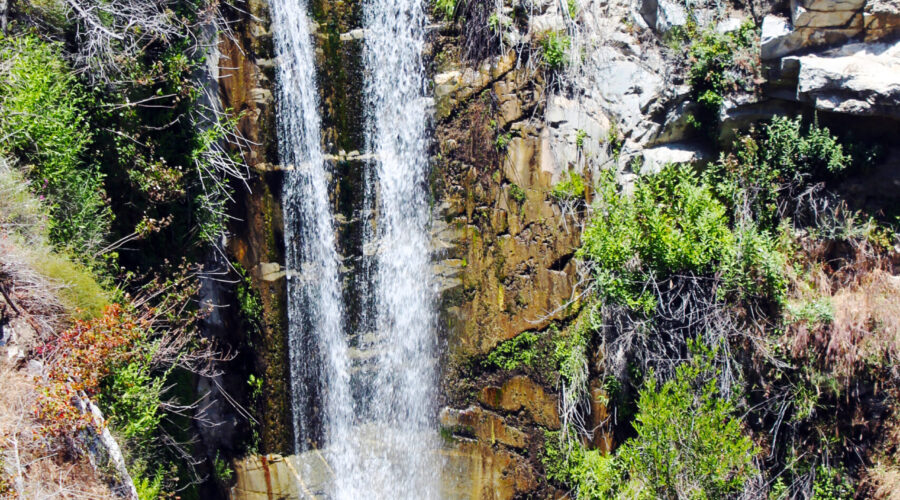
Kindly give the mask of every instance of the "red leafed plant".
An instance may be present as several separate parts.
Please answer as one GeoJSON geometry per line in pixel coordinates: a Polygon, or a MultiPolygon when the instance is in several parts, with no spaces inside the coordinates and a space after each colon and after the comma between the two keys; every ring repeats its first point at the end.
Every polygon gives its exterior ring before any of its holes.
{"type": "Polygon", "coordinates": [[[37,354],[42,355],[47,362],[47,378],[35,411],[39,420],[43,422],[45,430],[50,434],[59,437],[84,428],[92,423],[90,415],[83,413],[76,403],[78,398],[93,397],[98,393],[101,381],[117,367],[123,365],[140,353],[140,341],[148,330],[148,321],[137,317],[118,304],[107,306],[102,316],[88,321],[79,320],[53,340],[38,349],[37,354]]]}

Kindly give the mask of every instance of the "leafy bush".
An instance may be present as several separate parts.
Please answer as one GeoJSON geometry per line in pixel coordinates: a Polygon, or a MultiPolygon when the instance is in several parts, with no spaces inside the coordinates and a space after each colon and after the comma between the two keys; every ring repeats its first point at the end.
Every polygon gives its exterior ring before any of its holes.
{"type": "Polygon", "coordinates": [[[540,39],[540,43],[542,59],[547,68],[551,70],[557,70],[562,68],[566,61],[566,53],[571,45],[571,41],[568,36],[555,32],[548,32],[540,39]]]}
{"type": "Polygon", "coordinates": [[[599,290],[608,298],[625,304],[634,309],[650,313],[655,307],[655,297],[645,290],[644,283],[649,278],[660,278],[675,272],[705,273],[714,270],[713,266],[734,243],[725,208],[689,167],[668,166],[658,174],[640,178],[636,183],[631,197],[619,191],[612,173],[603,174],[599,184],[594,212],[583,234],[583,244],[577,255],[593,263],[599,290]]]}
{"type": "Polygon", "coordinates": [[[787,201],[784,196],[790,194],[790,188],[804,185],[813,177],[820,178],[840,173],[850,165],[851,156],[843,151],[843,147],[827,128],[820,128],[815,122],[802,134],[801,118],[776,117],[762,129],[761,134],[751,133],[737,142],[735,152],[723,157],[708,170],[705,179],[722,201],[734,205],[749,204],[753,220],[763,229],[774,229],[779,223],[779,205],[787,201]]]}
{"type": "Polygon", "coordinates": [[[12,38],[0,37],[0,60],[8,61],[10,66],[0,83],[0,127],[7,138],[0,147],[2,154],[16,154],[30,164],[29,174],[38,193],[49,198],[51,218],[49,228],[52,242],[79,250],[96,250],[107,234],[112,216],[106,204],[103,183],[104,177],[98,166],[87,161],[87,151],[92,139],[86,110],[89,98],[61,56],[59,46],[43,42],[31,35],[12,38]]]}
{"type": "Polygon", "coordinates": [[[99,401],[116,430],[129,440],[134,440],[141,446],[148,446],[154,438],[163,416],[160,407],[165,378],[150,375],[149,356],[144,354],[134,358],[120,367],[111,371],[108,377],[104,380],[99,401]]]}
{"type": "Polygon", "coordinates": [[[692,91],[692,96],[702,107],[702,111],[693,119],[696,126],[708,127],[717,123],[719,111],[726,95],[734,90],[739,84],[734,67],[736,51],[751,46],[755,25],[750,20],[735,32],[721,33],[711,29],[701,34],[696,33],[696,27],[692,27],[684,33],[692,42],[688,52],[690,65],[688,78],[692,91]]]}
{"type": "Polygon", "coordinates": [[[752,460],[755,448],[750,439],[742,433],[740,421],[734,417],[735,409],[731,400],[719,396],[716,384],[717,369],[712,366],[712,352],[699,348],[699,342],[692,344],[693,360],[679,366],[673,379],[659,386],[654,377],[649,377],[640,392],[637,416],[633,424],[636,436],[625,441],[613,455],[605,458],[599,450],[585,450],[579,441],[560,442],[557,434],[547,434],[543,461],[549,478],[568,485],[576,490],[579,498],[724,498],[741,491],[742,486],[756,473],[752,460]]]}

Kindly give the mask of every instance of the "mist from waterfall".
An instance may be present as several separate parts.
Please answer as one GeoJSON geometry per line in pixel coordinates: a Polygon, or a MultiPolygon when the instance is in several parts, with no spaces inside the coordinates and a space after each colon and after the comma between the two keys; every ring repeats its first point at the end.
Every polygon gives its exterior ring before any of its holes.
{"type": "Polygon", "coordinates": [[[318,441],[323,438],[326,443],[339,443],[348,426],[352,407],[348,371],[347,348],[342,325],[341,285],[333,219],[328,194],[328,173],[321,148],[321,128],[316,85],[313,41],[309,29],[308,8],[305,0],[272,0],[271,5],[277,63],[277,127],[280,162],[286,167],[283,185],[284,232],[288,286],[287,309],[289,326],[288,345],[291,376],[291,399],[296,453],[324,444],[318,441]],[[321,408],[321,418],[317,421],[313,408],[321,408]]]}

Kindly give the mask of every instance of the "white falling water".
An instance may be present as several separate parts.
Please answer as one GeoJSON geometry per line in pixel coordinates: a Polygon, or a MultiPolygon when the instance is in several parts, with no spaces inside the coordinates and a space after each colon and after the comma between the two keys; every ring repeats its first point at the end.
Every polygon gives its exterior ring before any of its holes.
{"type": "Polygon", "coordinates": [[[363,247],[378,249],[367,269],[369,282],[355,292],[366,294],[365,331],[344,335],[339,264],[328,192],[327,172],[322,151],[312,42],[305,0],[272,0],[271,5],[278,66],[278,132],[281,163],[295,167],[286,171],[283,194],[288,292],[289,342],[295,446],[298,453],[320,446],[332,476],[324,496],[340,500],[381,499],[438,499],[440,474],[434,406],[435,360],[434,290],[431,277],[427,150],[424,66],[422,60],[426,17],[420,0],[365,0],[365,31],[366,105],[367,149],[377,158],[370,165],[366,195],[376,215],[363,247]],[[355,339],[355,361],[351,365],[349,339],[355,339]]]}
{"type": "Polygon", "coordinates": [[[292,410],[296,452],[307,450],[322,436],[328,443],[340,443],[352,409],[347,366],[347,348],[342,329],[342,308],[338,256],[336,251],[333,219],[330,209],[326,168],[320,142],[320,119],[316,89],[314,55],[305,0],[273,0],[271,4],[276,53],[278,57],[277,116],[280,162],[294,168],[286,170],[283,186],[284,233],[288,274],[289,357],[292,382],[292,410]],[[318,406],[321,422],[312,417],[318,406]]]}
{"type": "Polygon", "coordinates": [[[369,193],[375,209],[374,228],[367,237],[366,247],[377,249],[370,278],[371,306],[369,313],[372,335],[364,335],[359,347],[374,354],[368,366],[355,376],[354,388],[361,388],[361,400],[356,403],[356,429],[349,438],[348,456],[336,457],[336,497],[342,499],[439,499],[440,470],[437,451],[434,403],[435,375],[435,336],[434,299],[429,236],[430,209],[428,196],[427,119],[423,53],[426,19],[422,0],[366,0],[364,4],[365,42],[364,52],[366,112],[366,146],[376,159],[370,164],[369,193]]]}

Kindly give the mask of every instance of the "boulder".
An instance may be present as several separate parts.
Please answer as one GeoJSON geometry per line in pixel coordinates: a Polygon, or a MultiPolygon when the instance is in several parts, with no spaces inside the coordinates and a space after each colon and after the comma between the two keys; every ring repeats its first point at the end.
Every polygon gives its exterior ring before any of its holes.
{"type": "Polygon", "coordinates": [[[643,163],[641,169],[641,174],[656,173],[660,171],[663,167],[669,164],[681,164],[686,163],[693,164],[712,158],[707,150],[696,144],[682,143],[673,143],[645,149],[643,151],[643,163]]]}
{"type": "Polygon", "coordinates": [[[667,32],[674,27],[679,26],[683,26],[687,21],[687,13],[682,3],[669,0],[642,0],[639,8],[639,12],[648,26],[661,33],[667,32]]]}

